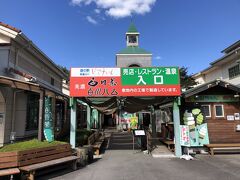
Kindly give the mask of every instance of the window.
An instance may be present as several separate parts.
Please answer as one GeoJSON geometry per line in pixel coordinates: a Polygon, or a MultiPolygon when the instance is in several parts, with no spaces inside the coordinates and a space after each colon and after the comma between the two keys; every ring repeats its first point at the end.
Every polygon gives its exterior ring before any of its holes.
{"type": "Polygon", "coordinates": [[[224,106],[222,105],[216,105],[214,106],[215,108],[215,116],[218,117],[224,117],[224,106]]]}
{"type": "Polygon", "coordinates": [[[202,111],[204,115],[204,116],[208,118],[211,117],[211,106],[209,105],[202,105],[202,111]]]}
{"type": "Polygon", "coordinates": [[[33,130],[37,130],[38,128],[39,111],[39,95],[34,93],[30,93],[29,95],[28,93],[27,100],[27,112],[26,129],[28,131],[33,130]]]}
{"type": "Polygon", "coordinates": [[[229,78],[233,78],[239,75],[240,75],[240,72],[239,65],[235,65],[237,66],[234,66],[228,69],[229,73],[229,78]]]}
{"type": "Polygon", "coordinates": [[[55,86],[54,85],[54,78],[51,78],[51,85],[55,86]]]}

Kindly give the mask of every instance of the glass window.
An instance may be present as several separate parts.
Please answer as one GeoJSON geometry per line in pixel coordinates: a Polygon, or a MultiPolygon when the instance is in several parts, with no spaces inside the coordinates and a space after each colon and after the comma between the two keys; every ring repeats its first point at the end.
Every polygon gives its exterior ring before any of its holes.
{"type": "Polygon", "coordinates": [[[224,117],[224,106],[222,105],[215,105],[215,116],[218,117],[224,117]]]}
{"type": "Polygon", "coordinates": [[[240,73],[239,65],[235,65],[237,66],[234,66],[228,69],[229,73],[229,78],[233,78],[239,75],[240,73]]]}
{"type": "Polygon", "coordinates": [[[211,106],[209,105],[202,105],[202,109],[203,113],[205,116],[206,117],[211,117],[211,106]]]}
{"type": "Polygon", "coordinates": [[[37,130],[38,128],[39,111],[39,95],[34,93],[30,93],[29,95],[28,93],[27,100],[27,112],[26,129],[27,131],[32,130],[37,130]]]}

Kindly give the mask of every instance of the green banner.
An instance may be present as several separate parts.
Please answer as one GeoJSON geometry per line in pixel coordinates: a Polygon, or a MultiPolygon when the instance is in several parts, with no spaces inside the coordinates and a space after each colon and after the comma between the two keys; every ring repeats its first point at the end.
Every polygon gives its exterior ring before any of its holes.
{"type": "Polygon", "coordinates": [[[239,100],[239,99],[234,97],[234,95],[198,95],[196,96],[192,96],[185,99],[186,102],[238,102],[239,100]]]}
{"type": "Polygon", "coordinates": [[[48,142],[52,142],[54,140],[53,127],[53,120],[52,115],[53,117],[52,110],[52,98],[48,97],[45,97],[45,113],[44,130],[44,134],[45,138],[48,142]]]}
{"type": "Polygon", "coordinates": [[[179,83],[179,71],[178,67],[148,67],[146,68],[121,68],[121,77],[122,85],[148,85],[178,85],[179,83]]]}

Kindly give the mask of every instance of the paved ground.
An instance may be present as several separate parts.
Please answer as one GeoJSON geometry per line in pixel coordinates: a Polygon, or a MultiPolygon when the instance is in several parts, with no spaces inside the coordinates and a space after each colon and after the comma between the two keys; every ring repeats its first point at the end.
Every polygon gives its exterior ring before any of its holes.
{"type": "Polygon", "coordinates": [[[188,180],[212,180],[216,179],[221,180],[240,180],[240,155],[217,155],[213,157],[206,155],[197,156],[197,159],[192,161],[181,160],[176,158],[152,158],[150,155],[135,151],[133,152],[131,143],[129,144],[130,140],[128,135],[121,136],[121,134],[114,134],[109,145],[109,149],[105,151],[102,158],[91,164],[74,172],[66,171],[59,172],[40,178],[43,179],[66,180],[141,180],[177,180],[181,179],[188,180]]]}

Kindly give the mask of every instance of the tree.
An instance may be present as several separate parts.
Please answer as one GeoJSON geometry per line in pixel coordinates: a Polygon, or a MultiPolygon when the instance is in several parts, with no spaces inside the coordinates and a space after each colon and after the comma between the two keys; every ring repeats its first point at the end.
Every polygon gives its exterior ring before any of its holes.
{"type": "Polygon", "coordinates": [[[67,76],[68,78],[70,75],[70,71],[64,66],[58,65],[58,66],[67,76]]]}
{"type": "Polygon", "coordinates": [[[189,75],[188,72],[188,68],[183,66],[183,67],[180,68],[180,80],[181,88],[183,89],[187,89],[185,90],[193,88],[194,85],[197,85],[197,83],[193,77],[191,76],[193,75],[189,75]]]}

